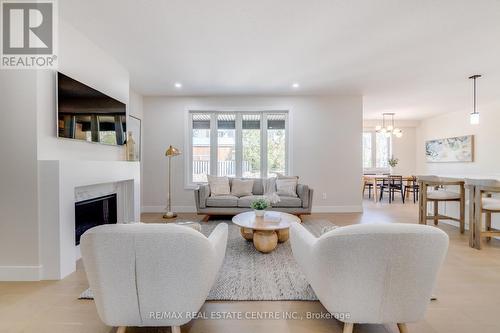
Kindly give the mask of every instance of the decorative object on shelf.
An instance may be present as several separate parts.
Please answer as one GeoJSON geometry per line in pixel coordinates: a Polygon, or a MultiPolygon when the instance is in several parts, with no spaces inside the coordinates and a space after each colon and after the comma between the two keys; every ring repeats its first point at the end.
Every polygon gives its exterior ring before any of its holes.
{"type": "Polygon", "coordinates": [[[256,216],[259,217],[263,217],[265,213],[265,208],[266,210],[269,206],[269,204],[267,200],[263,198],[262,198],[254,200],[251,204],[251,208],[253,208],[256,216]]]}
{"type": "Polygon", "coordinates": [[[382,125],[377,125],[375,129],[377,133],[382,133],[389,137],[393,135],[397,137],[397,138],[401,138],[403,135],[403,131],[399,128],[395,127],[395,123],[394,119],[395,113],[384,113],[382,114],[383,116],[382,125]],[[391,118],[391,119],[386,126],[386,117],[391,118]]]}
{"type": "Polygon", "coordinates": [[[479,124],[479,120],[480,116],[479,112],[477,112],[476,105],[476,79],[481,78],[481,75],[476,74],[469,77],[469,79],[473,79],[473,111],[470,115],[470,124],[475,125],[479,124]]]}
{"type": "Polygon", "coordinates": [[[474,148],[474,135],[466,135],[468,136],[453,137],[449,138],[425,141],[426,162],[473,162],[474,148]]]}
{"type": "MultiPolygon", "coordinates": [[[[141,159],[141,119],[138,118],[134,116],[130,115],[127,122],[127,129],[129,134],[132,133],[132,137],[134,141],[134,146],[132,151],[133,153],[133,159],[128,159],[127,157],[127,160],[132,161],[140,161],[141,159]]],[[[128,139],[127,137],[127,141],[128,143],[128,139]]],[[[128,151],[128,147],[127,150],[128,151]]]]}
{"type": "Polygon", "coordinates": [[[168,219],[177,217],[177,214],[172,211],[171,202],[171,171],[172,169],[171,164],[171,160],[172,158],[181,154],[180,150],[170,145],[168,149],[166,151],[165,156],[167,156],[168,160],[168,189],[167,208],[167,212],[162,217],[168,219]]]}
{"type": "Polygon", "coordinates": [[[127,135],[126,144],[126,160],[129,161],[136,161],[135,154],[135,142],[133,138],[133,134],[132,131],[129,131],[127,135]]]}

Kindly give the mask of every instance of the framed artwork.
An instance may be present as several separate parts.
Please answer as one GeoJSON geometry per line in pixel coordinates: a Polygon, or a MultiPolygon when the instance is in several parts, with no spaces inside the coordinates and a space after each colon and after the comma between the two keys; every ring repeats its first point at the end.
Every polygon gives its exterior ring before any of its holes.
{"type": "Polygon", "coordinates": [[[468,136],[463,136],[432,140],[426,141],[425,146],[426,162],[431,163],[436,162],[440,163],[449,162],[473,162],[474,154],[474,135],[466,135],[468,136]]]}
{"type": "Polygon", "coordinates": [[[135,143],[134,148],[134,160],[139,161],[141,160],[141,119],[131,115],[129,115],[129,120],[127,124],[128,128],[127,130],[128,132],[132,132],[132,137],[135,143]]]}

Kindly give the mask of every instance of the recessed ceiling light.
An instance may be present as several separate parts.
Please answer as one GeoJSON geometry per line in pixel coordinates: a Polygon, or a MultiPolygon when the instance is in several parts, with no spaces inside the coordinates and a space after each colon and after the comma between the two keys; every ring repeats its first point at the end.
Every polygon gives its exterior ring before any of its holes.
{"type": "Polygon", "coordinates": [[[182,83],[177,82],[174,84],[175,88],[179,88],[178,89],[182,88],[182,83]]]}
{"type": "Polygon", "coordinates": [[[292,88],[295,88],[296,89],[300,87],[299,83],[296,82],[292,84],[292,88]]]}

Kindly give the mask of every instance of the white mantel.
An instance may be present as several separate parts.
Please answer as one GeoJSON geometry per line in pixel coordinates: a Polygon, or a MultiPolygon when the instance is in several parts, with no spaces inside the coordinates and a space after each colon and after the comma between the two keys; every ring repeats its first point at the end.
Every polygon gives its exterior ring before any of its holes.
{"type": "Polygon", "coordinates": [[[75,246],[75,202],[80,200],[81,196],[88,195],[99,188],[111,187],[116,189],[121,205],[119,222],[126,223],[140,220],[140,162],[114,161],[85,161],[39,160],[39,181],[40,251],[41,266],[40,279],[44,280],[61,279],[70,274],[76,270],[76,259],[80,256],[75,246]]]}

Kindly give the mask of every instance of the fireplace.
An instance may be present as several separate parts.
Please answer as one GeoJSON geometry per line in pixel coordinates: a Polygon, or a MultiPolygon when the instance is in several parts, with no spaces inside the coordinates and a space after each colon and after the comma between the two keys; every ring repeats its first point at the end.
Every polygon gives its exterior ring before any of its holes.
{"type": "Polygon", "coordinates": [[[117,196],[115,192],[114,194],[99,197],[81,201],[75,203],[75,245],[80,245],[80,238],[83,233],[89,229],[102,224],[117,224],[117,196]]]}

